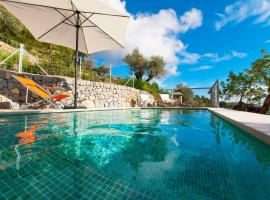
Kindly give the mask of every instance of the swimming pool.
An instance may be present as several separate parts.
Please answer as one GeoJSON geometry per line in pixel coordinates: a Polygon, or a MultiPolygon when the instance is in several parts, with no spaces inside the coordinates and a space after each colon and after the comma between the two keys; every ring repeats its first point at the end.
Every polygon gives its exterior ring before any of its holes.
{"type": "Polygon", "coordinates": [[[252,200],[269,199],[270,193],[270,146],[265,144],[234,126],[205,110],[154,109],[97,111],[76,113],[8,116],[0,117],[0,199],[127,199],[167,199],[171,200],[186,199],[235,199],[239,200],[248,199],[252,200]]]}

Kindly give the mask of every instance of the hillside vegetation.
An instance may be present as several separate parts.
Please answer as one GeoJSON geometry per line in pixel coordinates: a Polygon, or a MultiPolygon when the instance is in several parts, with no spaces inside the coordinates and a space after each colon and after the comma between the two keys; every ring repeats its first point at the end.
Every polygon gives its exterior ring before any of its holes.
{"type": "MultiPolygon", "coordinates": [[[[5,9],[0,5],[0,40],[14,47],[19,47],[19,43],[25,44],[25,48],[28,52],[37,57],[39,61],[45,69],[54,68],[66,67],[70,67],[73,63],[74,57],[74,51],[68,48],[63,47],[46,43],[43,43],[36,40],[20,21],[11,14],[5,9]]],[[[2,58],[4,53],[2,52],[2,58]]]]}

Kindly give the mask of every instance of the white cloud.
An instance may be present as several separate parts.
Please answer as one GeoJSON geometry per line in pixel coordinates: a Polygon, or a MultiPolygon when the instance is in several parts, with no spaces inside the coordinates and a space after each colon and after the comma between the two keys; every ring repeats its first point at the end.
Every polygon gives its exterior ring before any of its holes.
{"type": "Polygon", "coordinates": [[[212,69],[212,66],[202,66],[195,68],[191,68],[190,71],[202,71],[212,69]]]}
{"type": "Polygon", "coordinates": [[[166,68],[167,76],[180,76],[181,74],[178,70],[178,69],[177,65],[173,65],[167,64],[166,68]]]}
{"type": "Polygon", "coordinates": [[[126,2],[119,0],[101,0],[104,2],[118,10],[130,15],[131,17],[126,35],[126,49],[123,51],[119,51],[116,53],[110,53],[114,58],[117,57],[121,58],[127,53],[132,51],[137,46],[143,54],[148,57],[154,55],[158,55],[163,57],[166,64],[166,68],[169,76],[176,76],[180,75],[177,67],[181,62],[178,53],[185,51],[185,44],[177,37],[181,34],[183,34],[190,30],[196,29],[202,25],[203,17],[202,12],[199,10],[194,8],[186,12],[181,16],[177,16],[175,10],[171,9],[161,10],[157,13],[152,14],[146,13],[140,13],[133,15],[127,12],[126,7],[126,2]]]}
{"type": "Polygon", "coordinates": [[[99,0],[102,2],[121,12],[124,14],[128,14],[127,10],[126,9],[126,1],[118,0],[99,0]]]}
{"type": "Polygon", "coordinates": [[[149,57],[153,55],[159,55],[163,57],[167,63],[171,63],[175,64],[179,62],[176,52],[180,51],[184,49],[184,45],[181,41],[177,39],[177,35],[180,30],[180,26],[176,14],[174,10],[162,10],[156,14],[140,14],[131,19],[127,33],[127,47],[129,52],[137,46],[144,55],[149,57]]]}
{"type": "Polygon", "coordinates": [[[216,53],[207,53],[203,55],[202,58],[206,60],[208,60],[212,63],[216,63],[229,60],[232,59],[233,56],[231,54],[227,54],[223,55],[222,56],[216,53]]]}
{"type": "Polygon", "coordinates": [[[263,43],[268,43],[266,44],[270,43],[270,40],[267,40],[263,43]]]}
{"type": "Polygon", "coordinates": [[[239,0],[233,4],[226,6],[223,13],[222,14],[218,13],[217,15],[220,19],[215,22],[215,27],[217,31],[221,30],[223,27],[230,23],[239,23],[251,17],[256,17],[255,23],[261,23],[269,25],[270,23],[270,0],[239,0]]]}
{"type": "Polygon", "coordinates": [[[201,26],[202,26],[203,18],[202,12],[199,10],[194,8],[189,11],[185,12],[183,16],[180,17],[181,31],[181,32],[185,32],[191,29],[195,29],[201,26]]]}
{"type": "Polygon", "coordinates": [[[202,59],[204,59],[212,63],[216,63],[224,61],[230,60],[234,58],[244,58],[248,55],[247,54],[243,52],[233,51],[229,52],[231,53],[227,53],[223,55],[219,55],[218,53],[207,53],[202,56],[202,59]]]}
{"type": "Polygon", "coordinates": [[[247,57],[247,53],[240,52],[236,51],[232,51],[232,56],[234,57],[243,58],[247,57]]]}
{"type": "Polygon", "coordinates": [[[182,52],[178,54],[182,57],[181,61],[181,64],[196,64],[201,61],[207,62],[210,63],[217,63],[233,59],[234,58],[243,58],[247,56],[247,54],[243,52],[233,51],[230,52],[223,55],[221,55],[217,53],[209,53],[201,54],[193,53],[189,53],[185,51],[182,52]]]}
{"type": "Polygon", "coordinates": [[[201,58],[202,56],[200,54],[194,53],[190,53],[186,51],[182,51],[184,52],[180,52],[179,54],[181,57],[180,63],[183,64],[194,64],[198,63],[198,62],[201,58]]]}

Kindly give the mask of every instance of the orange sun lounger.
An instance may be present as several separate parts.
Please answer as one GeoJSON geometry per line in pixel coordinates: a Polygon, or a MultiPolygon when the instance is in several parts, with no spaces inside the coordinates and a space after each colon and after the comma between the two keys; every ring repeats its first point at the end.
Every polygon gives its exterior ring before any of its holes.
{"type": "Polygon", "coordinates": [[[50,92],[39,85],[32,80],[30,79],[18,76],[12,75],[14,78],[26,88],[26,103],[27,105],[22,108],[26,108],[39,104],[44,101],[48,102],[51,105],[58,108],[59,106],[54,102],[59,102],[69,97],[70,95],[66,93],[63,93],[55,95],[51,94],[50,92]],[[41,98],[42,98],[42,100],[31,104],[28,103],[28,94],[29,90],[41,98]]]}

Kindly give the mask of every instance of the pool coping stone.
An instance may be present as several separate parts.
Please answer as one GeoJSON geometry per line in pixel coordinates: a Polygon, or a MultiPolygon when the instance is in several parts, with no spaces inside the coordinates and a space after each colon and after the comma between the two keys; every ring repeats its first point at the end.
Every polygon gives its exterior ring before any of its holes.
{"type": "Polygon", "coordinates": [[[220,108],[208,108],[206,109],[215,114],[221,118],[229,122],[247,132],[267,144],[270,145],[270,116],[261,114],[232,110],[220,108]]]}

